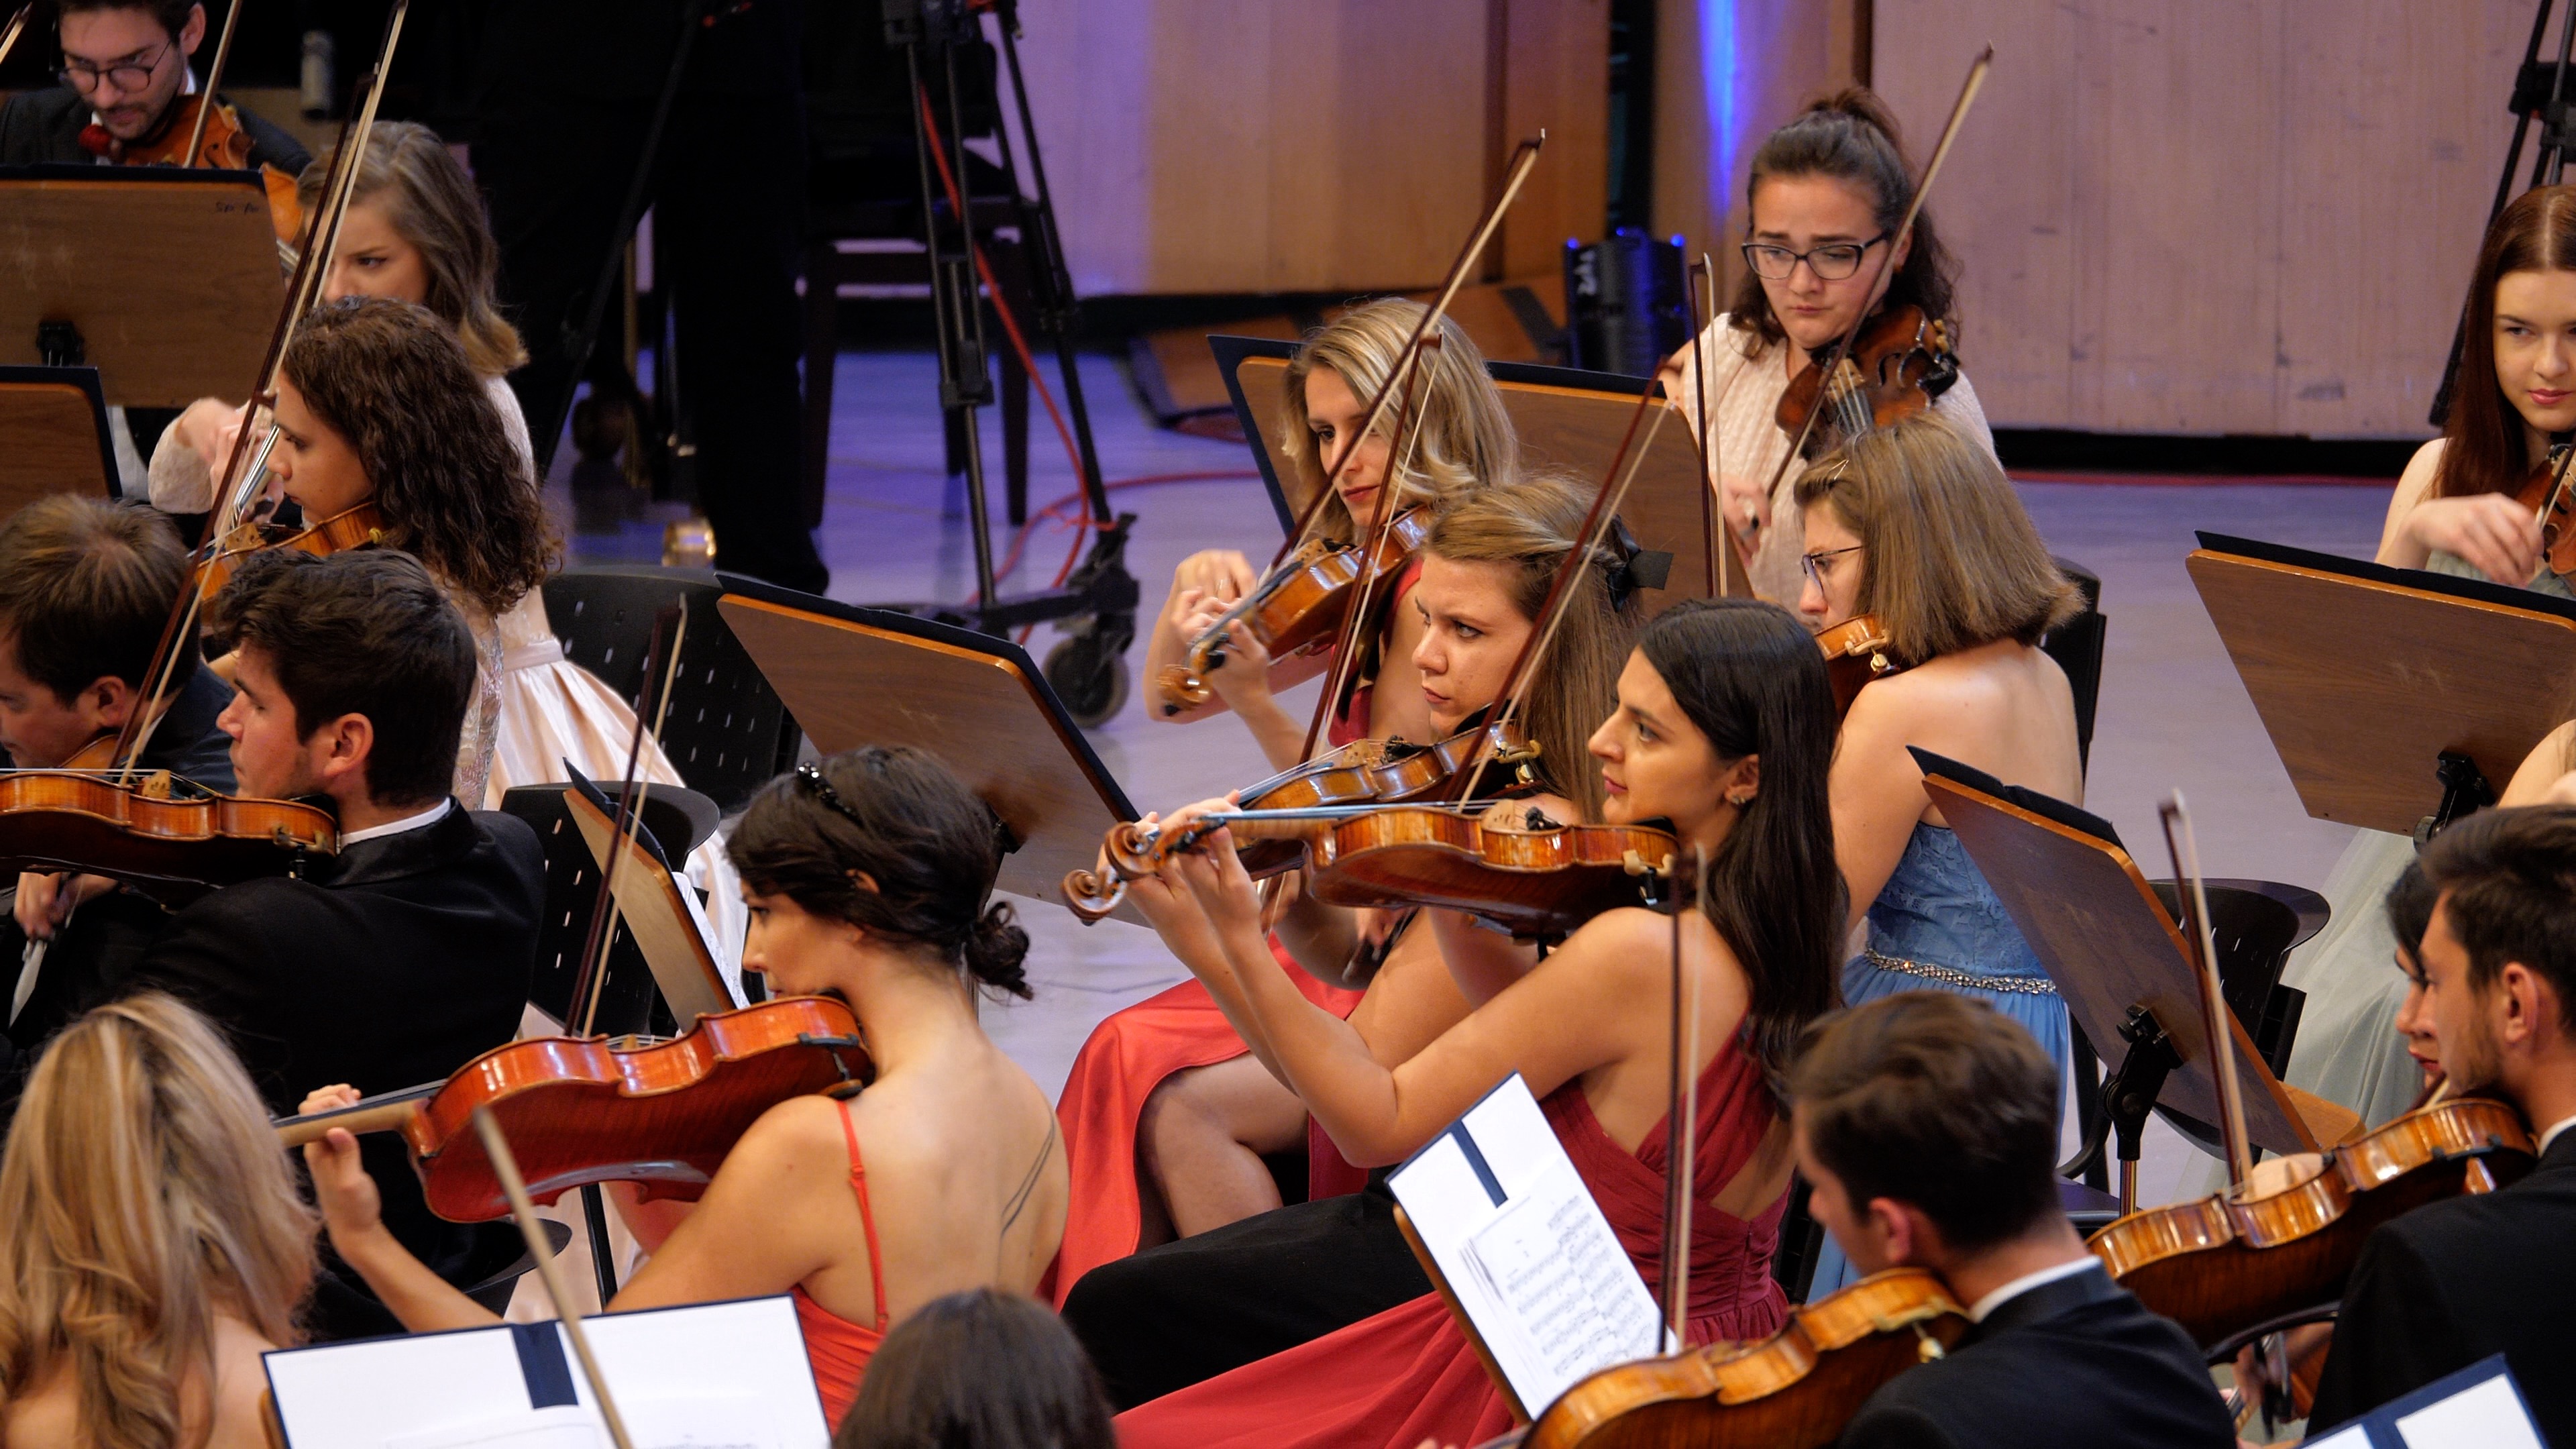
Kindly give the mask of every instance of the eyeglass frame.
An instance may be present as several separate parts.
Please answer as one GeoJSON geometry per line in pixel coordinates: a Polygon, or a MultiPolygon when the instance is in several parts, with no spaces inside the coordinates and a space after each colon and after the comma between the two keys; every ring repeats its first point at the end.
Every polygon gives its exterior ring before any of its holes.
{"type": "Polygon", "coordinates": [[[55,69],[56,78],[69,88],[85,96],[95,89],[102,78],[113,80],[120,94],[133,94],[148,88],[157,77],[158,66],[178,44],[174,38],[165,42],[150,62],[143,64],[129,62],[105,66],[97,66],[66,56],[64,64],[55,69]],[[130,84],[117,78],[119,72],[137,71],[144,77],[139,84],[130,84]],[[77,74],[86,74],[89,78],[86,85],[74,79],[77,74]]]}
{"type": "Polygon", "coordinates": [[[1794,252],[1775,243],[1748,241],[1739,245],[1739,252],[1750,271],[1764,280],[1788,281],[1802,262],[1821,281],[1841,281],[1856,276],[1869,249],[1892,238],[1892,233],[1884,231],[1859,244],[1842,241],[1824,243],[1801,252],[1794,252]],[[1827,276],[1814,260],[1817,253],[1857,245],[1850,270],[1838,276],[1827,276]],[[1766,275],[1755,258],[1756,251],[1785,254],[1789,259],[1786,268],[1777,276],[1766,275]]]}
{"type": "Polygon", "coordinates": [[[1844,548],[1804,553],[1800,556],[1800,565],[1807,578],[1822,592],[1826,586],[1819,565],[1820,561],[1832,559],[1865,549],[1866,545],[1856,544],[1844,548]]]}

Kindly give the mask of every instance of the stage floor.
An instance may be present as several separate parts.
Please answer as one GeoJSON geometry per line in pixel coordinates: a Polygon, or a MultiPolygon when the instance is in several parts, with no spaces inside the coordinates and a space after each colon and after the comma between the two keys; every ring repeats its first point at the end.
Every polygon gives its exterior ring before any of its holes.
{"type": "MultiPolygon", "coordinates": [[[[2305,816],[2182,566],[2200,528],[2363,557],[2376,545],[2387,488],[2256,481],[2122,483],[2108,474],[2084,482],[2023,481],[2021,493],[2052,551],[2100,574],[2109,633],[2086,803],[2134,843],[2158,841],[2155,801],[2178,786],[2193,808],[2207,873],[2319,886],[2353,831],[2305,816]]],[[[847,353],[838,358],[827,515],[820,539],[838,600],[967,599],[975,576],[961,487],[944,477],[934,361],[927,353],[847,353]]],[[[1162,430],[1152,423],[1118,360],[1086,356],[1082,375],[1103,468],[1112,482],[1214,473],[1201,481],[1139,483],[1113,493],[1115,506],[1140,515],[1128,556],[1151,616],[1181,559],[1200,548],[1240,548],[1260,563],[1279,536],[1246,447],[1162,430]]],[[[1086,929],[1055,901],[1022,904],[1037,1000],[988,1009],[987,1026],[1052,1094],[1082,1041],[1099,1018],[1185,977],[1151,933],[1112,920],[1086,929]]],[[[1175,728],[1152,719],[1136,689],[1119,716],[1092,734],[1095,749],[1141,809],[1164,809],[1215,794],[1268,773],[1247,734],[1223,720],[1175,728]]],[[[575,563],[659,558],[661,514],[651,513],[614,530],[572,531],[564,447],[552,489],[575,563]]],[[[2157,1125],[2142,1179],[2143,1202],[2200,1190],[2204,1158],[2157,1125]]],[[[1070,494],[1075,474],[1041,407],[1033,404],[1030,493],[1033,511],[1070,494]]],[[[1069,532],[1041,522],[1004,593],[1046,585],[1067,556],[1069,532]]],[[[1000,423],[987,411],[983,438],[999,555],[1012,547],[1001,518],[1000,423]]],[[[1029,646],[1041,658],[1054,636],[1042,627],[1029,646]]]]}

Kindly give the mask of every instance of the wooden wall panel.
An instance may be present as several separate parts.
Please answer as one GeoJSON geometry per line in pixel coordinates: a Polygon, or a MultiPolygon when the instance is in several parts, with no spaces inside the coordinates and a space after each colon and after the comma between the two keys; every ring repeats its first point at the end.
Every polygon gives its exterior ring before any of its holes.
{"type": "Polygon", "coordinates": [[[2140,432],[2420,436],[2511,121],[2502,106],[2531,14],[2526,0],[2470,0],[2446,6],[2371,0],[2315,8],[2289,0],[2142,0],[2117,7],[2055,5],[2039,0],[1917,0],[1875,7],[1873,79],[1927,150],[1968,50],[1989,35],[1998,43],[1997,68],[1932,204],[1964,268],[1961,305],[1966,365],[1996,425],[2140,432]]]}
{"type": "Polygon", "coordinates": [[[1602,234],[1608,203],[1609,0],[1492,0],[1505,16],[1502,89],[1503,112],[1496,136],[1493,183],[1512,146],[1544,129],[1549,137],[1538,166],[1505,225],[1488,274],[1496,278],[1554,274],[1562,269],[1560,250],[1570,236],[1594,241],[1602,234]]]}

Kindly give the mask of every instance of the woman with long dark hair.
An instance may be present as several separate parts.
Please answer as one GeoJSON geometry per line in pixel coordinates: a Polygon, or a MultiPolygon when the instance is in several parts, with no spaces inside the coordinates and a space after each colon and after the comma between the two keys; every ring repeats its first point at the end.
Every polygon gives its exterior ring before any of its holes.
{"type": "MultiPolygon", "coordinates": [[[[1029,996],[1023,963],[1028,941],[1008,905],[990,901],[1002,851],[992,812],[935,758],[919,750],[864,747],[797,769],[757,795],[728,843],[753,921],[744,967],[765,974],[773,994],[833,996],[851,1007],[879,1073],[863,1094],[797,1096],[766,1111],[734,1146],[697,1203],[638,1203],[613,1185],[623,1218],[653,1254],[609,1306],[612,1311],[790,1292],[829,1420],[845,1413],[887,1328],[936,1298],[980,1286],[1027,1294],[1057,1250],[1066,1213],[1067,1173],[1044,1092],[981,1031],[978,995],[1029,996]]],[[[336,1129],[304,1150],[333,1246],[412,1332],[489,1324],[494,1317],[427,1269],[384,1229],[378,1195],[349,1132],[336,1129]]],[[[335,1085],[306,1098],[306,1113],[354,1102],[353,1090],[335,1085]]]]}
{"type": "MultiPolygon", "coordinates": [[[[1895,236],[1919,184],[1892,114],[1874,92],[1854,87],[1817,100],[1766,139],[1751,158],[1746,190],[1745,270],[1727,311],[1712,319],[1696,344],[1677,350],[1663,371],[1667,392],[1695,423],[1704,404],[1715,415],[1721,514],[1742,548],[1749,577],[1759,595],[1791,606],[1800,590],[1801,520],[1788,495],[1798,470],[1780,468],[1793,440],[1774,418],[1783,393],[1816,353],[1836,346],[1858,318],[1909,304],[1955,329],[1954,265],[1928,210],[1918,216],[1908,238],[1895,236]]],[[[1974,391],[1963,372],[1933,403],[1991,455],[1993,441],[1974,391]]]]}
{"type": "MultiPolygon", "coordinates": [[[[1698,1004],[1697,1224],[1691,1255],[1690,1341],[1754,1338],[1776,1329],[1786,1305],[1768,1270],[1791,1166],[1786,1127],[1773,1086],[1799,1029],[1832,1007],[1845,917],[1827,796],[1833,700],[1809,632],[1775,605],[1724,600],[1679,605],[1654,621],[1620,674],[1617,711],[1592,735],[1611,823],[1668,820],[1680,839],[1682,869],[1705,857],[1709,890],[1681,919],[1681,962],[1698,1004]]],[[[1513,1072],[1524,1078],[1641,1275],[1659,1273],[1674,923],[1641,907],[1602,913],[1533,965],[1514,943],[1453,916],[1439,922],[1454,967],[1478,952],[1486,958],[1459,978],[1496,983],[1468,1018],[1398,1066],[1381,1065],[1347,1025],[1280,983],[1259,938],[1257,901],[1223,831],[1137,887],[1137,902],[1353,1163],[1401,1162],[1513,1072]]],[[[1438,1295],[1427,1294],[1325,1337],[1156,1400],[1120,1416],[1122,1445],[1392,1445],[1481,1442],[1508,1426],[1509,1414],[1438,1295]]]]}

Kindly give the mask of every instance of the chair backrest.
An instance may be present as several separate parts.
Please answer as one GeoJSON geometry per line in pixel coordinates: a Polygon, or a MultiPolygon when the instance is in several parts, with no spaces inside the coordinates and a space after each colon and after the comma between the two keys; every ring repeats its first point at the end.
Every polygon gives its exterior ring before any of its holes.
{"type": "Polygon", "coordinates": [[[661,736],[662,748],[687,785],[714,800],[727,817],[740,812],[760,786],[793,765],[799,736],[791,715],[715,608],[722,592],[711,570],[622,565],[566,571],[544,585],[548,617],[570,660],[593,673],[631,703],[643,695],[645,663],[657,611],[678,599],[688,603],[688,626],[681,646],[679,679],[661,736]]]}
{"type": "Polygon", "coordinates": [[[2100,610],[2101,580],[2092,571],[2061,557],[2052,561],[2082,591],[2084,612],[2051,632],[2041,641],[2041,648],[2055,660],[2066,675],[2073,692],[2081,762],[2089,769],[2089,746],[2094,735],[2107,623],[2100,610]]]}
{"type": "MultiPolygon", "coordinates": [[[[568,1017],[600,884],[596,862],[565,806],[566,782],[512,788],[503,795],[502,810],[527,822],[537,832],[545,857],[545,897],[529,1000],[573,1033],[582,1025],[568,1017]]],[[[649,1032],[668,1036],[675,1027],[646,961],[622,919],[614,927],[607,974],[593,1025],[595,1031],[612,1035],[649,1032]]]]}

